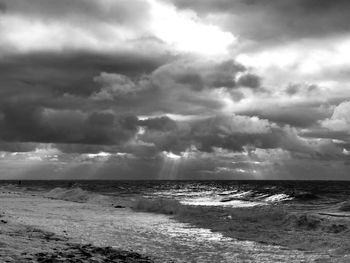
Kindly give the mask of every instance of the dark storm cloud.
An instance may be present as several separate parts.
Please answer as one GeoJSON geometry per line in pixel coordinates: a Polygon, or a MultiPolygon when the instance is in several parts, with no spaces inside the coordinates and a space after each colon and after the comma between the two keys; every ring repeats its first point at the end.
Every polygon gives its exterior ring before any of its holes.
{"type": "Polygon", "coordinates": [[[0,14],[3,13],[5,13],[6,12],[7,8],[6,4],[4,2],[0,2],[0,14]]]}
{"type": "Polygon", "coordinates": [[[156,69],[152,73],[135,77],[130,77],[123,74],[103,72],[93,78],[99,88],[90,97],[91,100],[104,106],[108,105],[115,109],[125,111],[129,110],[133,112],[137,115],[151,115],[154,113],[190,114],[200,115],[212,113],[222,109],[225,103],[223,100],[224,95],[230,97],[230,92],[234,89],[238,89],[235,79],[238,73],[244,72],[245,68],[241,65],[232,60],[224,61],[214,61],[203,59],[197,59],[193,60],[185,59],[179,59],[163,65],[156,69]]]}
{"type": "Polygon", "coordinates": [[[11,14],[34,17],[37,19],[40,18],[44,20],[51,19],[75,19],[84,18],[84,21],[92,24],[97,21],[115,22],[123,24],[136,24],[147,21],[148,16],[148,9],[149,7],[146,1],[140,0],[135,0],[131,6],[127,1],[111,1],[77,0],[73,1],[67,0],[62,0],[58,1],[52,0],[33,0],[29,1],[15,0],[4,0],[3,5],[6,5],[8,10],[11,14]]]}
{"type": "Polygon", "coordinates": [[[21,107],[11,104],[1,105],[1,109],[2,117],[0,121],[1,130],[0,135],[1,139],[11,142],[34,142],[57,143],[72,143],[95,144],[117,144],[125,142],[134,136],[137,131],[137,117],[130,115],[122,115],[116,116],[111,113],[97,112],[87,113],[77,110],[56,110],[42,107],[29,103],[25,104],[21,102],[21,107]]]}
{"type": "Polygon", "coordinates": [[[253,110],[241,112],[243,114],[250,116],[257,116],[263,119],[267,119],[273,122],[283,125],[287,124],[293,127],[297,127],[304,128],[311,127],[318,124],[317,123],[321,120],[325,119],[331,115],[330,109],[317,105],[299,105],[281,106],[275,105],[275,107],[267,107],[263,109],[257,110],[253,110]]]}
{"type": "MultiPolygon", "coordinates": [[[[49,140],[67,142],[73,142],[77,140],[72,138],[67,141],[59,134],[62,130],[54,128],[44,136],[42,132],[41,114],[45,108],[66,112],[60,118],[69,120],[79,112],[87,114],[113,108],[115,101],[107,103],[91,100],[90,96],[102,88],[94,80],[101,72],[106,70],[120,73],[133,77],[149,73],[165,62],[163,57],[151,57],[135,54],[106,55],[89,53],[69,52],[62,54],[45,52],[41,53],[36,52],[25,55],[4,56],[0,61],[0,121],[3,128],[1,132],[3,138],[23,140],[43,141],[48,142],[49,140]],[[68,114],[71,110],[72,115],[68,114]],[[28,134],[24,135],[26,130],[28,134]]],[[[123,101],[122,105],[117,105],[119,114],[131,112],[131,108],[143,99],[147,100],[148,95],[136,99],[129,107],[129,101],[123,101]]],[[[72,127],[76,127],[81,119],[78,118],[77,123],[73,120],[72,127]]],[[[81,142],[91,140],[82,135],[81,142]]],[[[105,137],[104,141],[109,141],[105,137]]]]}
{"type": "Polygon", "coordinates": [[[94,82],[96,82],[101,89],[92,94],[90,98],[96,101],[111,101],[116,102],[119,104],[123,104],[132,102],[137,103],[141,103],[139,99],[147,101],[147,97],[151,92],[154,96],[157,92],[157,87],[153,85],[152,81],[148,75],[143,75],[139,77],[131,78],[123,74],[109,73],[103,72],[98,76],[94,77],[94,82]]]}
{"type": "MultiPolygon", "coordinates": [[[[138,121],[135,115],[148,114],[160,111],[174,113],[211,111],[223,107],[220,98],[209,95],[211,91],[198,91],[188,86],[193,84],[177,83],[177,79],[171,81],[171,64],[151,72],[159,63],[157,59],[143,62],[142,57],[129,57],[123,60],[123,56],[111,58],[86,54],[81,55],[73,54],[62,55],[46,53],[46,57],[40,53],[21,56],[8,56],[0,62],[1,72],[0,124],[1,128],[0,136],[3,140],[13,142],[32,142],[45,143],[111,145],[126,142],[134,136],[137,131],[137,126],[143,126],[152,130],[168,131],[177,127],[175,122],[166,117],[138,121]],[[121,73],[99,73],[93,76],[98,71],[108,69],[121,73]]],[[[208,82],[212,84],[221,78],[233,81],[236,73],[243,68],[231,61],[218,64],[201,66],[195,70],[208,82]]],[[[179,65],[179,72],[185,72],[179,65]]]]}
{"type": "Polygon", "coordinates": [[[339,34],[348,32],[350,19],[348,13],[350,6],[350,2],[346,0],[337,0],[333,1],[325,0],[283,0],[279,1],[271,0],[217,0],[219,1],[201,0],[172,0],[179,8],[192,9],[204,15],[211,14],[223,14],[229,16],[226,20],[226,26],[232,29],[233,32],[246,38],[263,41],[263,40],[272,41],[314,37],[326,35],[339,34]]]}
{"type": "Polygon", "coordinates": [[[55,52],[35,52],[24,55],[10,55],[0,60],[0,79],[2,90],[7,88],[5,82],[11,82],[9,89],[13,89],[13,86],[24,84],[36,87],[41,87],[61,94],[66,93],[77,95],[89,95],[97,88],[92,79],[103,71],[110,72],[116,72],[131,76],[150,73],[171,58],[166,56],[154,57],[135,53],[125,54],[112,54],[108,55],[104,54],[80,52],[67,52],[63,54],[55,52]]]}
{"type": "MultiPolygon", "coordinates": [[[[5,56],[0,61],[0,139],[10,142],[32,142],[93,144],[97,145],[106,144],[119,144],[130,139],[136,133],[137,119],[130,113],[133,106],[139,104],[142,99],[147,100],[148,95],[137,99],[128,107],[129,101],[123,100],[122,105],[118,105],[118,117],[104,111],[114,112],[113,106],[116,102],[105,103],[91,100],[90,96],[102,88],[93,80],[103,70],[109,70],[126,74],[131,77],[149,73],[163,63],[161,58],[150,58],[135,54],[107,55],[88,53],[79,53],[69,52],[65,54],[51,53],[30,53],[32,54],[5,56]]],[[[84,151],[76,146],[75,151],[84,151]]],[[[9,150],[12,148],[7,146],[3,148],[9,150]]],[[[16,146],[13,151],[18,151],[16,146]]]]}
{"type": "Polygon", "coordinates": [[[186,86],[190,89],[197,91],[201,91],[205,88],[216,88],[225,87],[230,89],[236,86],[235,78],[238,73],[246,70],[244,66],[232,60],[221,61],[219,62],[215,61],[195,60],[179,60],[179,61],[165,65],[156,70],[153,75],[155,79],[160,81],[164,80],[168,81],[173,80],[175,84],[180,84],[186,86]]]}
{"type": "Polygon", "coordinates": [[[245,147],[265,149],[283,149],[295,153],[303,153],[316,158],[334,158],[342,152],[333,143],[311,144],[299,137],[294,129],[289,127],[280,127],[268,121],[254,117],[240,116],[217,116],[201,120],[178,123],[177,127],[169,131],[147,130],[143,135],[139,135],[141,140],[155,145],[159,151],[183,152],[192,147],[204,152],[213,152],[215,148],[220,148],[235,152],[243,152],[245,147]]]}
{"type": "MultiPolygon", "coordinates": [[[[87,54],[76,60],[68,56],[58,56],[47,60],[43,57],[33,55],[32,61],[24,56],[23,64],[19,63],[19,58],[8,57],[1,64],[5,72],[2,76],[3,83],[8,85],[1,89],[0,121],[1,139],[10,142],[24,142],[53,143],[64,152],[75,152],[79,153],[104,151],[113,152],[124,150],[139,156],[153,156],[162,151],[182,152],[194,145],[199,151],[212,152],[214,148],[221,148],[240,153],[247,146],[268,149],[280,148],[293,152],[305,152],[309,154],[323,153],[323,149],[315,149],[298,138],[295,131],[279,127],[270,121],[302,126],[322,118],[321,113],[316,111],[303,114],[293,108],[283,111],[244,113],[258,116],[264,119],[244,116],[226,117],[218,116],[203,120],[196,120],[185,122],[176,122],[168,117],[150,118],[139,121],[135,115],[150,114],[158,112],[181,114],[214,115],[223,107],[222,98],[217,97],[216,90],[220,87],[230,92],[237,91],[240,86],[248,87],[254,90],[260,87],[260,77],[245,71],[245,67],[232,61],[217,62],[180,60],[157,67],[158,61],[146,60],[144,67],[148,74],[142,73],[136,61],[143,61],[138,57],[118,63],[118,58],[103,60],[93,55],[91,62],[87,54]],[[134,139],[140,126],[146,129],[145,134],[140,136],[140,140],[147,144],[125,145],[134,139]],[[119,73],[97,72],[105,69],[110,69],[119,73]],[[88,72],[91,67],[91,75],[85,76],[82,72],[88,72]],[[56,72],[62,74],[54,81],[56,72]],[[73,79],[78,76],[76,83],[73,79]],[[41,68],[44,73],[39,74],[41,68]]],[[[286,91],[291,96],[304,91],[298,87],[295,91],[286,91]]]]}
{"type": "Polygon", "coordinates": [[[261,83],[261,78],[258,76],[254,74],[250,73],[246,73],[241,75],[240,75],[237,80],[237,84],[241,86],[250,88],[255,89],[260,87],[261,83]]]}

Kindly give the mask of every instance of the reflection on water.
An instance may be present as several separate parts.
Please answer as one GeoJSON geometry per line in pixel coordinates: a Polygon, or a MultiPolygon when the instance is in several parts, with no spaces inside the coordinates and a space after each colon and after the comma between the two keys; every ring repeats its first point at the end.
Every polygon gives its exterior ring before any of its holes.
{"type": "Polygon", "coordinates": [[[11,202],[11,198],[4,202],[2,208],[6,213],[11,215],[12,219],[23,223],[33,225],[62,235],[66,231],[68,235],[78,241],[86,242],[101,246],[112,246],[123,249],[132,250],[152,256],[159,262],[257,262],[261,263],[266,262],[312,262],[317,256],[296,251],[282,249],[278,247],[261,245],[251,242],[239,241],[224,237],[218,233],[214,233],[206,229],[194,228],[187,224],[177,222],[164,215],[144,213],[136,213],[127,209],[115,209],[92,204],[82,204],[63,201],[29,197],[16,201],[16,207],[11,202]]]}
{"type": "Polygon", "coordinates": [[[184,199],[180,202],[185,205],[193,205],[198,206],[196,205],[205,206],[213,206],[242,207],[251,207],[259,205],[266,205],[266,203],[260,202],[245,201],[237,200],[228,200],[216,199],[208,197],[201,197],[199,198],[192,198],[184,199]]]}

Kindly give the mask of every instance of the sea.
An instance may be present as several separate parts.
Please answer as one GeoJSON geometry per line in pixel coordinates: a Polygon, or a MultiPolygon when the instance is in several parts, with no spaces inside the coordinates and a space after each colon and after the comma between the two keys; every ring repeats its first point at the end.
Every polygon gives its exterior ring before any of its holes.
{"type": "Polygon", "coordinates": [[[347,223],[350,217],[350,181],[154,181],[37,181],[23,180],[21,181],[0,181],[0,191],[22,191],[32,195],[47,198],[39,205],[35,204],[36,209],[29,209],[33,204],[23,198],[22,207],[13,212],[13,218],[19,218],[20,222],[40,227],[59,234],[64,233],[79,242],[131,250],[149,255],[157,262],[349,262],[350,258],[350,234],[347,223]]]}
{"type": "Polygon", "coordinates": [[[82,181],[65,181],[61,180],[53,181],[47,181],[43,180],[37,181],[26,180],[24,181],[0,181],[0,185],[10,185],[33,191],[51,192],[52,197],[59,197],[76,201],[86,202],[96,194],[123,199],[129,199],[142,197],[153,199],[163,199],[176,200],[185,205],[212,206],[218,206],[241,207],[282,203],[288,206],[292,206],[296,208],[318,209],[327,206],[340,204],[350,200],[350,181],[222,181],[161,181],[157,180],[147,181],[100,181],[96,180],[82,181]]]}

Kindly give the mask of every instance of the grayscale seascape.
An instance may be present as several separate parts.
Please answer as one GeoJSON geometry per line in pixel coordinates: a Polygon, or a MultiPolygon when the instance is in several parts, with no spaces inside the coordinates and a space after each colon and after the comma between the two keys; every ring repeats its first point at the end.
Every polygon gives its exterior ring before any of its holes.
{"type": "Polygon", "coordinates": [[[350,263],[350,0],[0,0],[0,263],[350,263]]]}

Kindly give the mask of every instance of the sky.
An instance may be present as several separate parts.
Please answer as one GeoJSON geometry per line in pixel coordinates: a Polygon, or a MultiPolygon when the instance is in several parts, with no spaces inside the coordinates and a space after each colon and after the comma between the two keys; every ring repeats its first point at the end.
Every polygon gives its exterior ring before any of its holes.
{"type": "Polygon", "coordinates": [[[163,179],[198,179],[349,180],[350,166],[350,0],[132,0],[0,0],[0,179],[163,179]]]}

